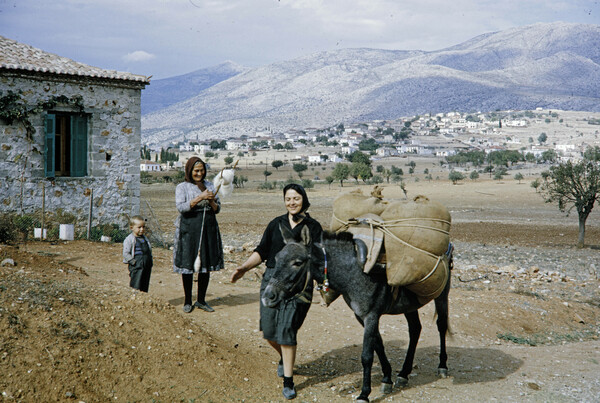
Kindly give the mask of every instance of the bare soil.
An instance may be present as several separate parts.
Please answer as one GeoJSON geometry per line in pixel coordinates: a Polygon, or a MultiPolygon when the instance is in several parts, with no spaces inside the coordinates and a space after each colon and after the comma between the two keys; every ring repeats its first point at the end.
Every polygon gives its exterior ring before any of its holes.
{"type": "MultiPolygon", "coordinates": [[[[154,248],[155,262],[148,295],[130,290],[126,266],[121,263],[121,245],[83,241],[39,242],[0,246],[0,260],[13,259],[0,268],[0,393],[5,401],[163,401],[249,402],[282,401],[280,380],[276,375],[277,354],[264,342],[258,329],[260,267],[235,284],[228,282],[233,268],[248,257],[270,218],[284,212],[280,191],[266,192],[238,189],[224,202],[219,221],[226,248],[226,270],[212,274],[207,301],[217,310],[212,314],[195,309],[190,315],[182,312],[183,295],[180,276],[171,273],[172,254],[168,249],[154,248]]],[[[438,342],[432,303],[421,310],[423,329],[409,386],[384,396],[377,388],[381,375],[376,360],[371,401],[514,401],[593,402],[600,394],[600,224],[596,210],[588,220],[585,249],[576,249],[577,218],[567,217],[541,199],[527,183],[480,181],[453,186],[449,183],[422,181],[408,184],[409,198],[421,193],[448,206],[453,216],[452,237],[457,249],[450,301],[452,336],[448,342],[450,376],[444,380],[436,377],[438,342]]],[[[360,393],[362,329],[342,299],[325,308],[317,294],[300,334],[295,379],[299,401],[336,402],[350,401],[360,393]]],[[[171,237],[175,214],[173,185],[149,185],[142,188],[142,195],[151,205],[164,236],[171,237]]],[[[400,368],[409,338],[403,316],[384,317],[380,326],[387,353],[395,370],[400,368]]],[[[344,187],[320,185],[309,193],[312,215],[327,228],[334,196],[357,185],[344,187]]],[[[404,198],[400,188],[390,185],[384,191],[385,198],[404,198]]]]}

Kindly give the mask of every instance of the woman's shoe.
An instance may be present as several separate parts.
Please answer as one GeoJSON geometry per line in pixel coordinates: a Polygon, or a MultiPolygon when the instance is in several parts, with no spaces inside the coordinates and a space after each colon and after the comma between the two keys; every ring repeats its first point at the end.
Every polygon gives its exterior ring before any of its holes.
{"type": "Polygon", "coordinates": [[[294,399],[297,395],[296,392],[295,387],[284,387],[282,391],[283,396],[288,400],[294,399]]]}
{"type": "Polygon", "coordinates": [[[201,303],[197,301],[194,304],[194,306],[207,312],[214,312],[214,308],[213,308],[205,302],[206,303],[201,303]]]}
{"type": "Polygon", "coordinates": [[[184,313],[188,313],[192,312],[192,311],[194,307],[193,305],[189,304],[185,304],[183,307],[183,309],[184,313]]]}

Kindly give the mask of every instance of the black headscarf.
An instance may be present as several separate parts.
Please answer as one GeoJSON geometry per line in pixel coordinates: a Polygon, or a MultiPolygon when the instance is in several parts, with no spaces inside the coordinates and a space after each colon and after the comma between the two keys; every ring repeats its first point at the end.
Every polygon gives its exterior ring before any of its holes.
{"type": "MultiPolygon", "coordinates": [[[[310,206],[310,201],[309,203],[308,197],[304,188],[300,184],[292,183],[285,186],[283,190],[284,201],[285,199],[285,195],[287,191],[291,189],[297,192],[302,196],[302,206],[301,211],[297,214],[292,214],[292,219],[295,223],[301,220],[305,217],[304,213],[307,211],[310,206]]],[[[305,214],[308,215],[308,213],[305,214]]]]}
{"type": "Polygon", "coordinates": [[[185,181],[195,184],[202,190],[201,186],[204,187],[204,183],[203,182],[206,176],[206,164],[199,157],[193,156],[187,162],[185,166],[185,181]],[[192,172],[194,167],[198,163],[202,163],[204,167],[204,175],[199,183],[195,182],[192,176],[192,172]]]}

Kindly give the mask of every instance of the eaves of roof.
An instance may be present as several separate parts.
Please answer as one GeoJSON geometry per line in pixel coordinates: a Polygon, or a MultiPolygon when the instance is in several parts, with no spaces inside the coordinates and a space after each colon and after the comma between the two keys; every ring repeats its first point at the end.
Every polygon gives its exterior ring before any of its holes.
{"type": "Polygon", "coordinates": [[[23,73],[27,72],[32,73],[48,74],[75,77],[135,82],[141,85],[147,85],[150,81],[150,77],[130,73],[104,69],[88,65],[38,49],[28,45],[0,36],[0,70],[11,71],[17,73],[23,73]]]}

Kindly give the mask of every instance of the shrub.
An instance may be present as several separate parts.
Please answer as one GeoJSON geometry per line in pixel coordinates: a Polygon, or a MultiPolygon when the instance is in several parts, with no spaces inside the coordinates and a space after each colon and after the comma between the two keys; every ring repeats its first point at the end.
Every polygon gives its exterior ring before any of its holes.
{"type": "Polygon", "coordinates": [[[302,186],[306,189],[310,189],[314,188],[314,183],[312,180],[308,179],[302,179],[302,186]]]}
{"type": "Polygon", "coordinates": [[[0,218],[0,243],[8,244],[16,241],[17,236],[17,232],[12,217],[8,215],[2,215],[0,218]]]}
{"type": "Polygon", "coordinates": [[[273,190],[276,186],[276,182],[272,182],[264,181],[266,182],[261,182],[258,187],[259,190],[273,190]]]}

